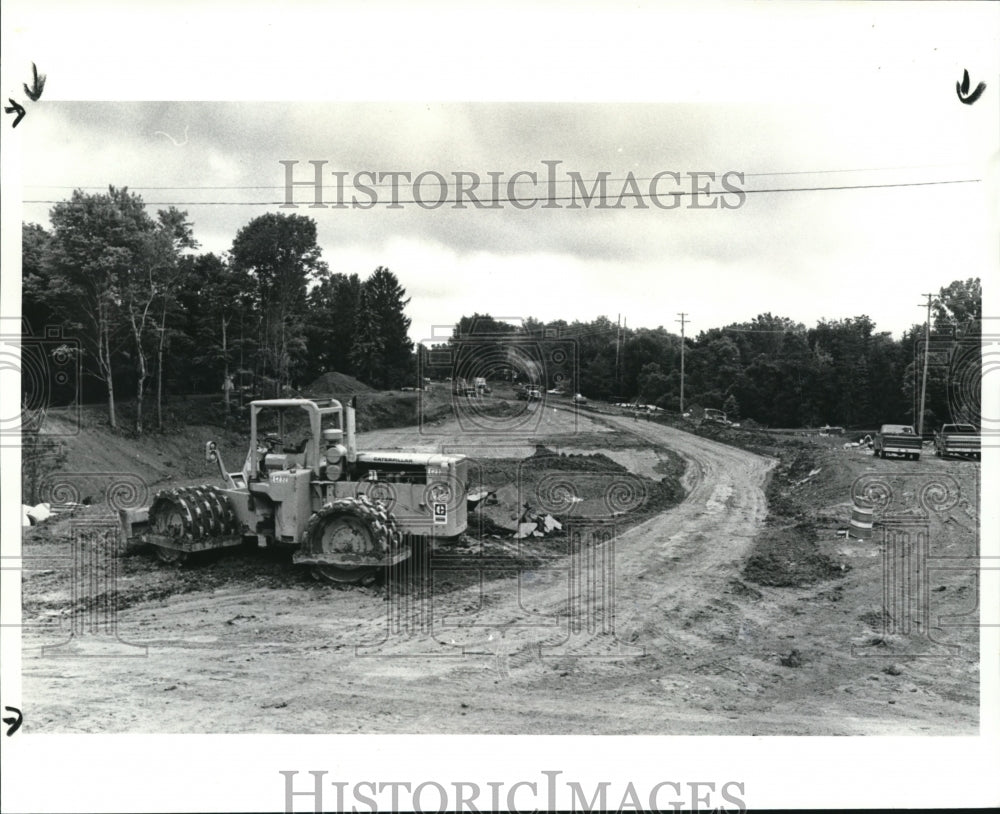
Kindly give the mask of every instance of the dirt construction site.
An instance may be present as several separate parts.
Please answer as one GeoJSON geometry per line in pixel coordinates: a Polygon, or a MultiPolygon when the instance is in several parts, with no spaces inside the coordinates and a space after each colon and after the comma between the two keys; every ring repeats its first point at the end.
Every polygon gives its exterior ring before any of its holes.
{"type": "Polygon", "coordinates": [[[91,474],[58,498],[88,504],[23,530],[22,668],[26,731],[45,733],[399,733],[752,735],[975,734],[979,729],[978,531],[980,463],[925,454],[917,461],[877,459],[857,437],[806,431],[773,432],[654,420],[607,406],[578,407],[555,397],[531,404],[495,396],[488,411],[455,414],[449,394],[421,404],[422,393],[393,396],[415,408],[412,418],[368,420],[359,412],[359,449],[462,453],[469,458],[467,494],[477,497],[461,537],[417,546],[411,558],[358,585],[327,585],[284,556],[247,545],[168,566],[144,546],[121,547],[112,531],[117,503],[147,501],[160,489],[218,481],[218,471],[204,462],[204,442],[216,437],[230,466],[245,456],[245,429],[191,425],[148,439],[112,435],[95,422],[67,441],[67,474],[84,468],[91,474]],[[123,496],[97,473],[119,473],[133,493],[123,496]],[[873,528],[852,524],[859,505],[872,507],[873,528]]]}

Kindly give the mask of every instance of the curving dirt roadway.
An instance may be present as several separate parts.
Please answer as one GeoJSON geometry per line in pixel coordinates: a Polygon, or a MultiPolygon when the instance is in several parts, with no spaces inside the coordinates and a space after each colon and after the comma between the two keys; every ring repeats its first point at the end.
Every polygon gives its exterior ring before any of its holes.
{"type": "MultiPolygon", "coordinates": [[[[769,592],[751,608],[732,593],[741,562],[767,514],[763,483],[774,461],[656,424],[608,416],[610,426],[671,447],[688,460],[688,497],[682,504],[597,547],[585,547],[552,568],[501,577],[486,569],[481,586],[444,593],[417,588],[331,590],[310,585],[279,589],[241,585],[186,594],[130,608],[120,616],[120,638],[148,646],[146,658],[51,659],[25,648],[24,696],[35,700],[32,731],[89,732],[348,732],[582,734],[848,734],[866,732],[954,731],[954,715],[939,727],[927,724],[926,710],[884,712],[883,701],[844,695],[844,685],[858,682],[871,667],[862,664],[857,675],[838,674],[833,666],[814,672],[784,670],[774,665],[775,638],[789,638],[811,619],[786,620],[785,595],[769,592]]],[[[447,578],[446,561],[435,557],[434,579],[447,578]]],[[[830,666],[844,661],[835,646],[829,654],[830,666]]],[[[475,443],[456,433],[454,443],[475,443]]],[[[413,439],[396,432],[402,446],[413,439]]]]}

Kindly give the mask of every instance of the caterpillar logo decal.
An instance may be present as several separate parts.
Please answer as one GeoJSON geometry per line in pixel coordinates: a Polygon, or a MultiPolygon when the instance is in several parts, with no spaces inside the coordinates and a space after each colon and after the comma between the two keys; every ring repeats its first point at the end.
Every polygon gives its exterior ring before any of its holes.
{"type": "Polygon", "coordinates": [[[447,513],[447,503],[443,502],[433,502],[433,515],[435,524],[447,524],[448,520],[447,513]]]}

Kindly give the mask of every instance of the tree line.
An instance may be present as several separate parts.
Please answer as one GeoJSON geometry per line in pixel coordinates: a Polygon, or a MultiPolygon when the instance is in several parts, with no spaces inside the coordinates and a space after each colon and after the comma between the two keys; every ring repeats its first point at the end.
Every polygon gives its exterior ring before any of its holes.
{"type": "MultiPolygon", "coordinates": [[[[410,301],[395,274],[380,265],[368,278],[331,271],[321,256],[315,221],[306,216],[268,212],[240,228],[226,254],[201,253],[187,214],[172,207],[150,215],[140,195],[111,186],[105,194],[78,191],[50,211],[50,228],[28,223],[22,229],[22,313],[36,333],[53,324],[77,341],[84,375],[80,392],[65,393],[65,399],[106,400],[110,426],[118,427],[118,401],[134,404],[134,431],[141,432],[151,421],[162,428],[164,398],[171,394],[242,392],[260,398],[296,393],[327,371],[349,374],[380,390],[418,384],[418,377],[534,378],[540,386],[570,388],[590,398],[636,401],[677,412],[681,407],[681,337],[663,328],[622,328],[605,316],[589,321],[527,319],[517,326],[477,313],[460,317],[447,344],[413,348],[405,309],[410,301]]],[[[924,355],[925,326],[916,323],[897,340],[864,315],[806,325],[767,312],[748,321],[705,330],[683,340],[685,406],[720,407],[735,419],[752,419],[765,426],[874,426],[883,422],[916,421],[924,355]]],[[[925,427],[954,415],[957,401],[978,409],[980,280],[957,280],[940,289],[932,307],[925,427]]],[[[22,394],[36,383],[22,376],[22,394]]]]}
{"type": "MultiPolygon", "coordinates": [[[[143,408],[152,400],[156,425],[163,427],[163,401],[167,394],[241,391],[265,398],[296,392],[328,369],[353,375],[378,388],[396,387],[413,380],[414,358],[405,308],[409,300],[394,273],[380,266],[363,282],[357,274],[333,273],[322,259],[315,220],[304,216],[272,212],[256,218],[239,230],[226,254],[200,253],[187,213],[172,207],[150,215],[140,195],[110,186],[107,193],[91,194],[78,190],[50,211],[50,229],[30,222],[22,227],[22,315],[38,336],[44,326],[57,325],[72,341],[58,352],[79,351],[84,380],[70,398],[106,400],[110,426],[119,427],[118,404],[123,397],[135,405],[134,431],[141,432],[148,423],[143,408]]],[[[22,398],[30,396],[24,389],[38,385],[26,376],[22,378],[22,398]]]]}
{"type": "MultiPolygon", "coordinates": [[[[979,409],[981,296],[979,278],[954,281],[941,289],[933,301],[928,344],[925,325],[915,324],[896,340],[865,315],[821,322],[810,328],[790,318],[766,313],[747,321],[709,329],[684,340],[684,405],[723,409],[732,420],[749,419],[770,427],[822,426],[875,427],[882,423],[917,422],[925,349],[929,350],[924,428],[949,420],[977,422],[979,409]]],[[[575,364],[575,388],[585,397],[645,403],[675,412],[681,409],[681,337],[662,328],[624,329],[603,315],[592,321],[542,321],[530,318],[517,326],[495,320],[488,314],[474,314],[460,319],[449,342],[417,349],[425,376],[449,376],[447,365],[435,360],[460,360],[462,348],[475,347],[480,359],[495,359],[496,378],[509,378],[517,366],[504,348],[537,346],[540,360],[553,356],[544,349],[571,343],[575,364]]],[[[542,364],[538,384],[549,389],[566,370],[542,364]]]]}

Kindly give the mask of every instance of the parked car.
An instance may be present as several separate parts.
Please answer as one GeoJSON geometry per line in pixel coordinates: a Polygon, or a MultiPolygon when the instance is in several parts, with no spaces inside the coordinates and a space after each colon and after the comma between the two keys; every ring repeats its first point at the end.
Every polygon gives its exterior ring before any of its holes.
{"type": "Polygon", "coordinates": [[[588,399],[581,394],[578,393],[573,396],[573,402],[577,404],[588,404],[588,399]]]}
{"type": "Polygon", "coordinates": [[[732,423],[728,420],[727,415],[724,411],[712,408],[705,408],[703,420],[707,422],[717,423],[725,425],[732,423]]]}

